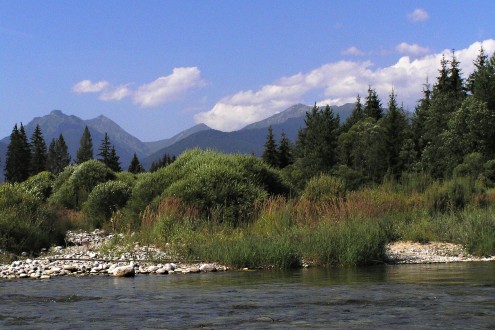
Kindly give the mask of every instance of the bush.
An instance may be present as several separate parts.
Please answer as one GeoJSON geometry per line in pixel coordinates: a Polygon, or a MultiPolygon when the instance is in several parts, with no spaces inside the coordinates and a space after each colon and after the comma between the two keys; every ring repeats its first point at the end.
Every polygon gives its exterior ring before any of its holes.
{"type": "Polygon", "coordinates": [[[54,192],[50,200],[51,203],[60,205],[70,209],[79,210],[88,197],[89,194],[96,185],[100,183],[115,179],[115,174],[101,162],[96,160],[89,160],[67,171],[68,173],[72,172],[68,178],[65,170],[60,174],[66,179],[54,192]]]}
{"type": "Polygon", "coordinates": [[[54,183],[54,176],[51,172],[47,171],[43,171],[29,178],[25,181],[20,184],[24,189],[40,199],[45,201],[51,196],[54,183]]]}
{"type": "Polygon", "coordinates": [[[24,251],[37,251],[44,247],[46,248],[53,244],[59,243],[63,241],[66,228],[65,224],[58,218],[55,212],[48,207],[36,196],[28,192],[19,185],[4,184],[0,186],[0,249],[6,251],[17,253],[24,251]]]}
{"type": "Polygon", "coordinates": [[[302,194],[302,198],[308,200],[312,202],[325,202],[327,203],[334,202],[336,198],[343,197],[345,194],[345,187],[343,179],[328,175],[322,175],[317,176],[313,177],[308,183],[302,194]]]}
{"type": "Polygon", "coordinates": [[[110,181],[108,182],[100,183],[92,190],[83,206],[83,210],[91,220],[93,227],[98,228],[102,226],[105,223],[109,221],[114,212],[124,207],[131,195],[131,188],[125,183],[117,181],[110,181]]]}

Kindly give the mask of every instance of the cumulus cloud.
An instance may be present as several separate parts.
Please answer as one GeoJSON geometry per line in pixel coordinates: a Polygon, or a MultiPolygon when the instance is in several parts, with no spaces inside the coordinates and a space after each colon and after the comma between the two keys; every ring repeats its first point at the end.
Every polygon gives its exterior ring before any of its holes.
{"type": "Polygon", "coordinates": [[[430,51],[429,49],[421,46],[417,44],[409,44],[405,42],[401,43],[395,47],[396,51],[403,54],[415,56],[428,54],[430,51]]]}
{"type": "Polygon", "coordinates": [[[139,87],[133,96],[134,102],[144,107],[152,107],[173,100],[186,91],[201,84],[200,70],[196,67],[187,67],[185,68],[175,68],[171,75],[161,77],[150,83],[139,87]]]}
{"type": "Polygon", "coordinates": [[[93,83],[89,80],[84,80],[79,82],[73,86],[72,90],[77,93],[95,93],[103,91],[109,84],[107,81],[101,81],[93,83]]]}
{"type": "Polygon", "coordinates": [[[119,101],[127,97],[132,98],[133,102],[143,107],[151,107],[160,105],[174,100],[192,88],[200,86],[203,84],[200,71],[197,67],[182,67],[180,68],[174,68],[170,75],[160,77],[150,83],[144,84],[133,90],[129,88],[130,84],[120,85],[116,87],[112,86],[106,81],[101,81],[93,84],[90,80],[84,80],[79,82],[73,86],[72,90],[77,93],[100,93],[99,99],[105,101],[119,101]]]}
{"type": "MultiPolygon", "coordinates": [[[[436,78],[440,61],[444,53],[448,60],[451,55],[450,49],[439,53],[426,55],[412,60],[409,56],[403,56],[394,65],[377,69],[371,61],[341,61],[323,65],[311,71],[281,78],[273,83],[264,86],[257,90],[242,91],[223,98],[213,106],[210,111],[200,113],[195,116],[195,122],[204,123],[213,128],[225,131],[231,131],[239,129],[249,124],[266,118],[277,113],[298,102],[305,102],[305,97],[316,94],[323,96],[317,101],[317,105],[340,105],[354,101],[358,92],[364,98],[370,85],[375,89],[385,104],[392,89],[396,92],[399,101],[412,110],[417,101],[421,96],[422,85],[428,77],[431,82],[436,78]]],[[[461,65],[462,72],[466,77],[474,68],[473,61],[476,57],[481,46],[481,42],[476,42],[465,49],[457,50],[455,54],[461,65]]],[[[495,40],[487,40],[482,43],[487,54],[495,51],[495,40]]],[[[306,102],[312,104],[315,100],[313,99],[306,102]]]]}
{"type": "Polygon", "coordinates": [[[408,19],[412,22],[416,22],[425,21],[428,19],[429,19],[429,15],[424,9],[418,8],[408,15],[408,19]]]}
{"type": "Polygon", "coordinates": [[[351,47],[341,52],[341,55],[346,55],[359,56],[363,56],[364,54],[365,53],[356,47],[354,46],[351,47]]]}

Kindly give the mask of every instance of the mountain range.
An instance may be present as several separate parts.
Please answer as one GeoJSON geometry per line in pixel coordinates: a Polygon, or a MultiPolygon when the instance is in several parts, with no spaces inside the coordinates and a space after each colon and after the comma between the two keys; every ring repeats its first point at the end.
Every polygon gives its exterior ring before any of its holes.
{"type": "MultiPolygon", "coordinates": [[[[295,141],[298,132],[304,125],[305,114],[312,107],[302,104],[297,104],[268,118],[249,125],[237,131],[229,132],[224,132],[212,129],[204,124],[199,124],[181,132],[173,137],[153,142],[143,142],[131,135],[110,119],[102,115],[93,119],[85,120],[73,115],[67,115],[59,110],[54,110],[42,117],[36,117],[24,126],[28,137],[30,138],[37,124],[39,125],[48,146],[52,139],[57,138],[62,134],[68,146],[69,152],[74,160],[80,144],[80,139],[86,125],[89,129],[92,137],[95,157],[106,132],[119,155],[123,170],[127,168],[135,152],[147,170],[152,163],[162,158],[165,153],[178,156],[187,149],[195,148],[212,149],[228,153],[238,153],[262,155],[268,127],[272,126],[275,137],[278,141],[283,131],[291,141],[295,141]]],[[[0,142],[0,180],[4,179],[3,170],[6,152],[11,137],[5,137],[0,142]]],[[[341,122],[349,116],[354,106],[353,104],[346,104],[342,106],[332,107],[333,112],[340,116],[341,122]]]]}

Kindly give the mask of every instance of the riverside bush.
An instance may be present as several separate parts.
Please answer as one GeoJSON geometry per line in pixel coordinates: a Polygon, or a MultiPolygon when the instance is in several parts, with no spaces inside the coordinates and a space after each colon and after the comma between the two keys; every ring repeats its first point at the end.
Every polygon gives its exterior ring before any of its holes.
{"type": "Polygon", "coordinates": [[[83,211],[91,221],[93,228],[99,228],[110,220],[115,211],[122,209],[130,198],[131,190],[128,184],[118,181],[110,181],[108,182],[100,183],[92,190],[83,206],[83,211]]]}
{"type": "Polygon", "coordinates": [[[44,247],[46,248],[53,244],[60,243],[63,239],[66,228],[66,226],[46,204],[43,204],[40,198],[28,192],[18,184],[13,185],[9,184],[2,184],[0,187],[0,250],[16,253],[24,251],[36,251],[44,247]]]}
{"type": "Polygon", "coordinates": [[[20,184],[26,190],[43,201],[45,201],[51,196],[54,183],[54,176],[51,172],[47,171],[43,171],[29,178],[25,181],[20,184]]]}
{"type": "MultiPolygon", "coordinates": [[[[83,204],[86,200],[91,191],[97,184],[115,179],[115,173],[101,162],[96,160],[89,160],[66,171],[64,170],[61,174],[65,180],[63,183],[54,185],[54,192],[50,200],[51,204],[56,204],[71,209],[80,210],[83,204]]],[[[58,177],[56,181],[59,181],[58,177]]]]}
{"type": "Polygon", "coordinates": [[[323,175],[316,176],[310,179],[310,180],[302,193],[302,198],[306,199],[310,201],[319,203],[324,202],[329,203],[334,202],[337,198],[345,196],[345,187],[343,179],[328,175],[321,174],[323,175]]]}

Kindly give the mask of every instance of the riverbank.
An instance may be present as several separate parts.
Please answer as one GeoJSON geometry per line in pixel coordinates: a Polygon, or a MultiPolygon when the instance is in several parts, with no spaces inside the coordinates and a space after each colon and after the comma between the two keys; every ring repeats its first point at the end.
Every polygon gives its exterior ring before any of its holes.
{"type": "Polygon", "coordinates": [[[123,235],[114,235],[101,230],[96,230],[92,232],[74,232],[68,231],[66,237],[67,247],[59,246],[53,247],[48,251],[43,251],[39,257],[22,259],[13,262],[9,265],[0,265],[0,277],[9,279],[18,278],[47,279],[59,276],[76,276],[99,275],[126,277],[133,276],[137,274],[153,274],[158,275],[226,271],[228,267],[216,264],[182,260],[174,258],[165,251],[152,246],[141,246],[137,243],[132,247],[113,244],[123,239],[123,235]]]}
{"type": "MultiPolygon", "coordinates": [[[[59,276],[80,276],[95,275],[118,276],[133,276],[137,274],[152,274],[156,275],[177,274],[191,274],[204,272],[227,271],[227,266],[197,261],[188,261],[175,257],[168,252],[153,246],[142,246],[135,242],[132,247],[117,244],[123,240],[123,235],[110,234],[99,229],[92,232],[67,232],[66,239],[67,247],[59,246],[53,247],[48,251],[43,251],[40,256],[32,259],[28,258],[15,261],[8,265],[0,265],[0,277],[9,279],[18,278],[47,279],[59,276]]],[[[482,261],[495,261],[495,256],[483,258],[472,256],[459,244],[435,242],[425,243],[399,241],[387,245],[387,263],[394,264],[419,264],[482,261]]],[[[311,266],[305,263],[305,267],[311,266]]]]}

